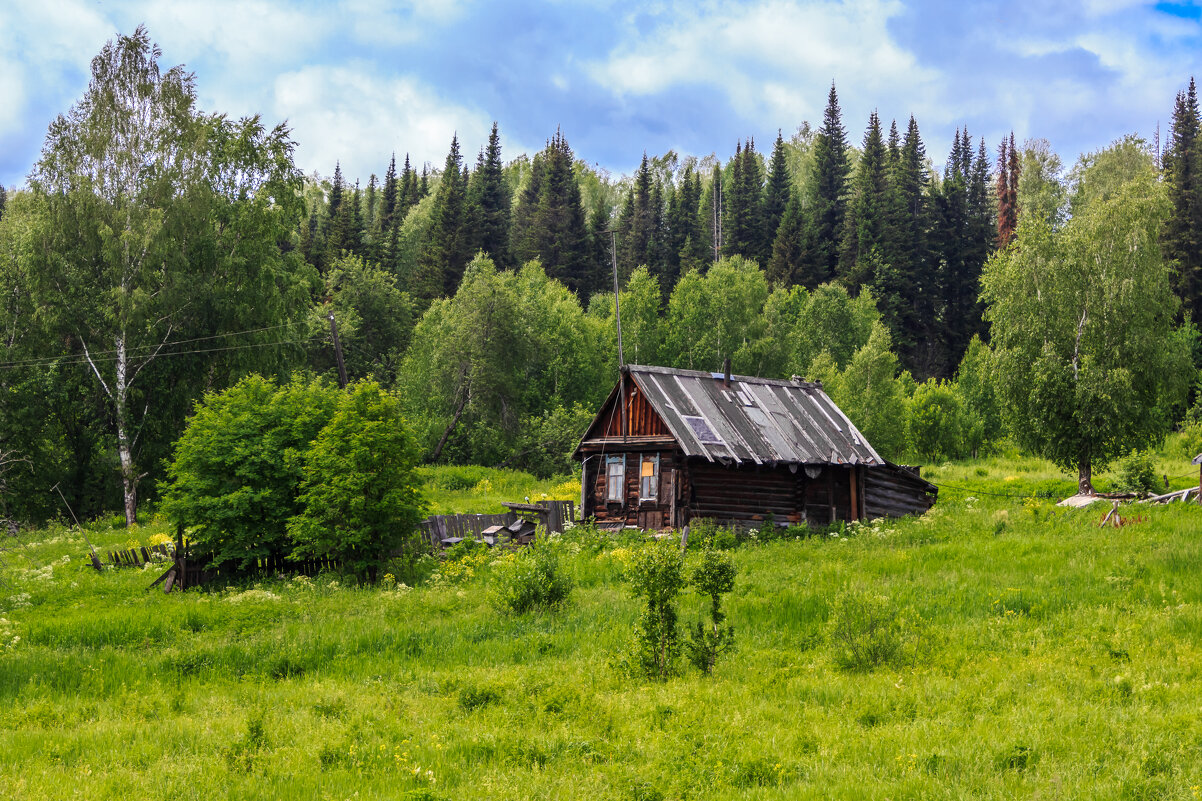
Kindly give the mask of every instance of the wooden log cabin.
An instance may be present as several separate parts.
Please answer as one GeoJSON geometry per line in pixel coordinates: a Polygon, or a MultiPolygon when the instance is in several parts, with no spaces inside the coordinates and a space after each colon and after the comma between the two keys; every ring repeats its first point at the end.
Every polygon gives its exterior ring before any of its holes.
{"type": "Polygon", "coordinates": [[[627,366],[574,453],[582,462],[582,518],[594,517],[601,525],[622,525],[648,529],[680,528],[694,518],[711,518],[744,526],[762,525],[770,519],[777,524],[817,524],[923,513],[935,503],[938,489],[911,470],[883,460],[817,382],[772,379],[648,366],[627,366]]]}

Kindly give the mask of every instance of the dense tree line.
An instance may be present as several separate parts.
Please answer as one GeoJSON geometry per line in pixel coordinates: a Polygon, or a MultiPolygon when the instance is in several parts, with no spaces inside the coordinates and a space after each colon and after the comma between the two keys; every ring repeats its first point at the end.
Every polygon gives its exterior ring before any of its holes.
{"type": "Polygon", "coordinates": [[[873,112],[859,151],[849,146],[835,89],[832,85],[822,127],[812,135],[805,128],[788,143],[779,132],[766,161],[751,140],[737,143],[734,156],[725,165],[714,162],[708,174],[699,160],[644,156],[634,176],[614,183],[602,179],[577,159],[560,130],[534,158],[503,165],[496,124],[472,171],[465,166],[456,136],[441,171],[424,172],[420,183],[407,155],[400,177],[391,161],[379,192],[374,174],[365,190],[346,186],[337,165],[331,182],[314,185],[307,220],[298,233],[307,261],[321,273],[344,252],[381,264],[422,309],[436,298],[454,295],[469,259],[483,251],[501,268],[510,269],[535,259],[583,301],[608,287],[614,244],[621,281],[645,266],[658,284],[664,301],[688,272],[705,272],[718,258],[739,256],[759,263],[775,286],[812,288],[836,280],[855,296],[866,289],[874,293],[903,364],[919,376],[950,376],[973,335],[985,333],[977,291],[981,266],[997,244],[1008,242],[1017,212],[1018,154],[1012,143],[1003,145],[996,193],[983,139],[974,144],[966,130],[958,130],[942,176],[933,175],[916,121],[911,117],[902,136],[894,123],[887,137],[873,112]],[[596,186],[587,205],[584,186],[596,186]]]}
{"type": "MultiPolygon", "coordinates": [[[[1156,342],[1199,355],[1191,320],[1202,305],[1202,151],[1194,83],[1177,98],[1170,143],[1158,174],[1147,147],[1133,140],[1084,159],[1067,173],[1047,142],[1004,140],[994,167],[983,142],[958,129],[944,170],[934,171],[913,117],[902,128],[871,113],[859,146],[850,145],[833,85],[820,128],[776,135],[766,159],[748,137],[728,160],[644,154],[634,175],[616,180],[585,165],[558,130],[537,154],[504,160],[497,125],[472,163],[455,136],[440,170],[392,156],[381,179],[305,178],[294,168],[289,130],[197,111],[192,76],[179,67],[161,73],[158,52],[141,29],[108,45],[96,60],[86,97],[53,124],[27,187],[0,197],[0,450],[28,459],[6,476],[17,515],[34,520],[62,512],[62,496],[80,517],[121,507],[132,520],[139,493],[152,495],[195,401],[250,374],[334,376],[331,326],[338,329],[350,379],[374,381],[398,396],[424,458],[520,467],[548,475],[571,468],[567,454],[617,376],[612,269],[617,264],[626,355],[633,362],[711,370],[730,357],[737,373],[817,378],[886,455],[956,456],[984,449],[1010,431],[1032,450],[1049,437],[1019,433],[1024,388],[1062,375],[1074,352],[1036,353],[1013,321],[1050,326],[1054,316],[1005,294],[1030,289],[1021,272],[1056,263],[1094,275],[1081,258],[1111,259],[1098,232],[1127,221],[1138,253],[1114,272],[1152,291],[1163,276],[1179,300],[1149,294],[1139,347],[1110,347],[1120,362],[1090,356],[1097,383],[1068,392],[1072,382],[1049,383],[1037,417],[1066,418],[1151,365],[1156,342]],[[983,306],[981,277],[988,264],[993,280],[983,306]],[[1024,379],[1021,366],[1045,371],[1024,379]]],[[[1180,418],[1180,385],[1147,389],[1143,414],[1095,454],[1099,463],[1180,418]]],[[[1080,343],[1105,348],[1115,334],[1087,314],[1080,343]]],[[[1101,285],[1062,295],[1091,309],[1113,303],[1101,285]]],[[[1184,363],[1172,367],[1188,385],[1196,371],[1184,363]]]]}

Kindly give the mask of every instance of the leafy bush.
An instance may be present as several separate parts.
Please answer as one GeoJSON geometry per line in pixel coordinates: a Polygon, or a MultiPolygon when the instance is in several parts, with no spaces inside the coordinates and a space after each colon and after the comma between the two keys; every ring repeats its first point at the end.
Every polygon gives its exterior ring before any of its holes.
{"type": "Polygon", "coordinates": [[[458,694],[458,703],[461,709],[470,711],[490,705],[501,700],[500,694],[490,687],[468,686],[461,689],[458,694]]]}
{"type": "Polygon", "coordinates": [[[675,674],[681,646],[679,638],[675,601],[684,583],[682,558],[673,540],[669,539],[644,545],[633,553],[627,573],[633,594],[646,603],[636,627],[635,638],[634,668],[649,678],[663,679],[675,674]]]}
{"type": "Polygon", "coordinates": [[[303,478],[304,452],[329,420],[339,402],[340,392],[324,383],[295,381],[280,388],[261,376],[249,376],[224,392],[206,394],[175,446],[174,460],[167,467],[169,484],[165,487],[162,510],[171,520],[187,527],[196,553],[207,555],[211,566],[229,564],[240,570],[253,566],[258,558],[283,555],[291,551],[286,521],[299,512],[298,494],[303,478]]]}
{"type": "Polygon", "coordinates": [[[711,674],[718,656],[734,649],[734,628],[723,624],[726,616],[721,607],[721,596],[732,591],[737,570],[730,555],[711,548],[705,548],[701,562],[690,575],[690,585],[710,600],[710,625],[706,627],[702,621],[698,621],[689,641],[685,646],[689,661],[706,674],[711,674]]]}
{"type": "Polygon", "coordinates": [[[905,642],[900,613],[886,597],[849,590],[842,593],[835,601],[831,622],[831,634],[836,647],[835,662],[838,667],[849,672],[867,672],[886,664],[895,664],[902,661],[905,642]]]}
{"type": "Polygon", "coordinates": [[[1132,450],[1128,455],[1118,460],[1113,469],[1113,481],[1116,489],[1123,492],[1150,493],[1157,489],[1159,478],[1157,474],[1152,453],[1147,451],[1132,450]]]}
{"type": "Polygon", "coordinates": [[[973,431],[973,423],[954,385],[932,379],[918,386],[910,402],[909,430],[911,447],[917,454],[934,459],[960,458],[968,454],[973,431]]]}
{"type": "Polygon", "coordinates": [[[493,573],[493,595],[496,606],[503,611],[522,614],[535,610],[548,610],[562,606],[567,602],[573,589],[574,583],[561,566],[557,544],[540,536],[535,544],[495,563],[493,573]]]}
{"type": "Polygon", "coordinates": [[[689,525],[689,546],[698,546],[728,550],[736,547],[739,542],[738,536],[732,528],[724,526],[711,519],[705,518],[694,518],[689,525]]]}
{"type": "Polygon", "coordinates": [[[372,579],[394,550],[415,550],[419,545],[417,527],[424,515],[424,503],[414,471],[418,458],[417,447],[402,417],[397,397],[385,391],[373,381],[355,383],[341,399],[336,413],[313,442],[305,456],[301,502],[302,512],[288,521],[288,530],[295,543],[295,553],[302,556],[333,556],[354,573],[372,579]]]}
{"type": "Polygon", "coordinates": [[[1179,453],[1186,458],[1191,459],[1202,452],[1202,421],[1196,422],[1186,422],[1182,427],[1179,437],[1179,453]]]}

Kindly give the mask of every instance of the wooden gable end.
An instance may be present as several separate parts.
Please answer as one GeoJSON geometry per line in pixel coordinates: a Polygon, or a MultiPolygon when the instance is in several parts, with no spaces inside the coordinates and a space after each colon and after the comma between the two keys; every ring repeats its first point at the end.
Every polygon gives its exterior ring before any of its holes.
{"type": "Polygon", "coordinates": [[[671,433],[661,416],[656,412],[635,379],[628,374],[623,377],[625,394],[627,430],[623,431],[621,407],[622,394],[618,392],[618,386],[612,392],[587,432],[584,440],[620,437],[624,436],[641,437],[672,437],[671,433]]]}

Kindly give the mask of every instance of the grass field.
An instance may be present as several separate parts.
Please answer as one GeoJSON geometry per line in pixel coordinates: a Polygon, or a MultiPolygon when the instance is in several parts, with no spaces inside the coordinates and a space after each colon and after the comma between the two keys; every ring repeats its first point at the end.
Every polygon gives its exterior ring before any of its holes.
{"type": "MultiPolygon", "coordinates": [[[[732,552],[740,571],[728,604],[738,649],[708,677],[690,668],[665,683],[631,678],[614,667],[629,644],[637,607],[620,575],[633,543],[601,547],[568,535],[560,546],[577,585],[570,604],[558,612],[518,617],[497,612],[490,601],[490,558],[470,558],[413,587],[354,587],[332,575],[166,595],[145,589],[159,571],[88,569],[81,534],[58,526],[26,535],[27,547],[11,555],[0,595],[0,798],[568,799],[977,798],[1194,799],[1202,787],[1202,507],[1139,507],[1148,520],[1116,529],[1096,525],[1106,509],[1064,510],[1052,504],[1075,485],[1045,463],[1010,457],[931,467],[924,472],[943,486],[938,505],[925,516],[784,541],[746,543],[732,552]],[[887,617],[897,654],[869,671],[840,669],[839,611],[848,598],[870,599],[887,617]]],[[[440,511],[492,511],[475,475],[437,489],[440,511]]],[[[152,523],[133,532],[93,524],[87,532],[101,550],[164,533],[166,525],[152,523]]],[[[1161,462],[1178,487],[1190,481],[1188,461],[1174,454],[1161,462]]],[[[686,592],[679,603],[683,623],[699,620],[702,600],[686,592]]],[[[528,486],[541,494],[562,481],[528,486]]]]}

